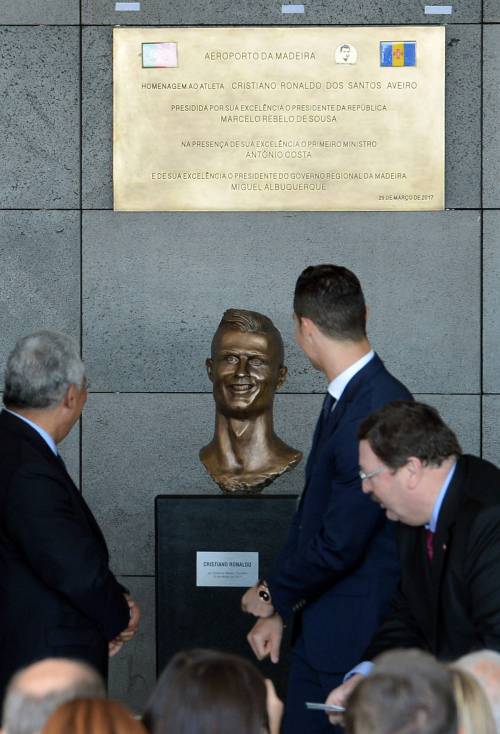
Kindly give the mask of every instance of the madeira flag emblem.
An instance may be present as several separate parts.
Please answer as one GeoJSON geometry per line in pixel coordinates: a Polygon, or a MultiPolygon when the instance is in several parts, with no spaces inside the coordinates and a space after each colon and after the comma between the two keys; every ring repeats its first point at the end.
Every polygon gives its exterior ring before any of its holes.
{"type": "Polygon", "coordinates": [[[380,66],[386,67],[416,66],[416,41],[405,41],[403,42],[380,42],[380,66]]]}

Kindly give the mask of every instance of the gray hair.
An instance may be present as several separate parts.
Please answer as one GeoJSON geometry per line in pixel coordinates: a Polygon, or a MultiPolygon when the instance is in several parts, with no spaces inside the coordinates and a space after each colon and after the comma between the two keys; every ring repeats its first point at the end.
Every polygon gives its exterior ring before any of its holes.
{"type": "Polygon", "coordinates": [[[106,694],[104,683],[100,675],[88,665],[83,663],[78,663],[80,677],[71,679],[67,687],[48,691],[42,695],[36,695],[32,692],[23,690],[21,679],[25,671],[21,671],[12,678],[7,690],[3,705],[3,725],[5,734],[35,734],[41,731],[53,712],[66,702],[81,698],[105,698],[106,694]]]}
{"type": "Polygon", "coordinates": [[[455,666],[467,671],[473,675],[482,687],[490,703],[498,734],[500,734],[500,654],[492,650],[482,650],[467,654],[455,662],[455,666]]]}
{"type": "Polygon", "coordinates": [[[5,372],[4,405],[28,408],[49,408],[59,403],[70,385],[82,386],[85,374],[85,369],[76,345],[71,338],[61,333],[50,331],[40,331],[19,339],[9,356],[5,372]]]}

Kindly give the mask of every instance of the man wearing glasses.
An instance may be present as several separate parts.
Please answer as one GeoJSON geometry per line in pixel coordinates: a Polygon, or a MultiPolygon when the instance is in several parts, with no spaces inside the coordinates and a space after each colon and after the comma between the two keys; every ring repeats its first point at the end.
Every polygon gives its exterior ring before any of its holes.
{"type": "Polygon", "coordinates": [[[359,453],[363,479],[363,492],[383,508],[389,519],[399,521],[398,536],[401,561],[401,581],[391,604],[391,612],[360,659],[366,660],[351,671],[354,675],[329,695],[328,703],[343,705],[362,675],[370,672],[372,659],[384,651],[394,648],[421,648],[442,660],[454,660],[474,650],[485,649],[500,651],[500,473],[496,466],[480,458],[463,454],[455,435],[434,409],[421,403],[396,402],[382,408],[366,418],[359,430],[360,448],[359,453]]]}
{"type": "Polygon", "coordinates": [[[258,659],[270,656],[273,663],[278,661],[283,625],[294,616],[294,650],[283,729],[285,734],[313,734],[332,731],[325,714],[306,710],[305,701],[320,702],[356,663],[380,623],[399,575],[393,524],[387,521],[381,508],[363,494],[359,474],[357,430],[361,421],[374,410],[393,400],[410,400],[411,396],[407,389],[390,374],[372,350],[366,334],[366,307],[359,279],[346,268],[334,265],[307,267],[297,281],[294,298],[295,338],[313,366],[324,373],[328,386],[321,414],[318,420],[306,469],[306,484],[285,545],[267,579],[246,592],[242,600],[242,609],[260,618],[247,637],[258,659]]]}

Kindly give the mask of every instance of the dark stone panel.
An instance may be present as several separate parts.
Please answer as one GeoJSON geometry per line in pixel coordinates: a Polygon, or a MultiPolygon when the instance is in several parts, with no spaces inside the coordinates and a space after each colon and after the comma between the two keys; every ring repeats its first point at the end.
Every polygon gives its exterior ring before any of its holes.
{"type": "Polygon", "coordinates": [[[431,405],[437,409],[444,420],[456,434],[464,453],[479,455],[481,443],[481,416],[480,409],[481,395],[433,395],[419,394],[414,396],[417,401],[431,405]]]}
{"type": "Polygon", "coordinates": [[[94,24],[147,25],[223,25],[227,24],[242,25],[270,25],[357,24],[402,24],[477,23],[481,22],[481,4],[479,0],[474,0],[454,6],[454,11],[451,16],[428,15],[424,14],[424,3],[415,3],[408,0],[399,0],[389,3],[383,3],[372,0],[332,0],[305,0],[304,14],[282,14],[282,2],[267,2],[261,0],[251,3],[228,3],[223,0],[214,0],[210,3],[192,2],[181,5],[173,0],[142,0],[140,12],[115,12],[115,2],[105,4],[100,0],[82,0],[82,17],[84,23],[94,24]]]}
{"type": "Polygon", "coordinates": [[[484,22],[500,22],[500,0],[484,0],[483,5],[483,18],[484,22]]]}
{"type": "Polygon", "coordinates": [[[4,208],[75,208],[79,206],[80,149],[79,96],[79,29],[74,27],[5,27],[0,27],[0,128],[2,132],[2,155],[0,159],[0,206],[4,208]]]}
{"type": "MultiPolygon", "coordinates": [[[[473,26],[452,26],[447,32],[446,117],[446,207],[451,208],[468,208],[480,206],[480,100],[481,46],[480,29],[473,26]]],[[[107,28],[84,28],[83,42],[83,208],[113,208],[112,177],[112,31],[107,28]]]]}
{"type": "Polygon", "coordinates": [[[307,264],[330,261],[345,264],[357,273],[363,284],[370,310],[368,327],[374,344],[393,372],[414,392],[463,393],[479,391],[480,351],[480,222],[477,212],[408,213],[124,214],[102,212],[84,213],[84,352],[93,389],[108,391],[210,391],[203,362],[209,353],[212,335],[226,307],[245,307],[269,314],[283,333],[290,373],[284,391],[297,392],[323,391],[323,380],[293,342],[292,297],[296,277],[307,264]]]}
{"type": "MultiPolygon", "coordinates": [[[[91,394],[83,418],[83,464],[82,473],[83,493],[93,510],[109,544],[114,571],[124,574],[154,574],[154,497],[159,494],[220,494],[219,488],[211,479],[198,459],[198,451],[212,436],[214,416],[212,395],[185,395],[91,394]]],[[[322,403],[321,395],[277,395],[275,409],[276,432],[283,440],[308,454],[314,425],[322,403]]],[[[303,486],[305,457],[296,469],[283,475],[263,491],[275,494],[299,494],[303,486]]]]}
{"type": "Polygon", "coordinates": [[[484,57],[483,78],[484,82],[483,97],[483,205],[487,207],[496,208],[500,207],[500,127],[498,123],[500,116],[500,26],[484,26],[484,57]]]}
{"type": "Polygon", "coordinates": [[[0,363],[2,371],[8,355],[19,337],[41,329],[51,329],[64,332],[79,341],[80,337],[80,216],[79,212],[0,211],[0,271],[2,275],[2,285],[0,289],[0,363]]]}
{"type": "Polygon", "coordinates": [[[158,670],[163,669],[173,655],[189,648],[208,648],[239,655],[254,663],[265,678],[272,678],[279,695],[283,696],[286,689],[290,663],[289,628],[285,633],[280,649],[280,665],[276,666],[269,660],[257,662],[246,638],[255,621],[251,615],[238,613],[242,594],[260,578],[267,578],[288,535],[289,527],[296,509],[297,499],[295,495],[268,494],[248,497],[200,496],[181,497],[161,495],[155,502],[156,532],[156,566],[157,616],[160,621],[157,632],[157,654],[158,670]],[[255,553],[253,572],[234,586],[227,586],[228,575],[235,577],[233,571],[226,572],[225,583],[218,579],[213,586],[198,585],[197,556],[198,551],[206,552],[255,553]]]}
{"type": "Polygon", "coordinates": [[[484,211],[483,245],[484,251],[483,258],[483,364],[484,392],[500,393],[500,249],[500,211],[484,211]]]}
{"type": "Polygon", "coordinates": [[[135,25],[139,26],[160,24],[160,9],[161,3],[165,0],[141,0],[141,11],[115,11],[116,4],[114,0],[104,3],[100,0],[81,0],[82,12],[82,23],[96,25],[135,25]]]}
{"type": "Polygon", "coordinates": [[[84,208],[113,208],[112,179],[113,133],[112,110],[112,84],[113,80],[112,57],[112,28],[83,28],[82,35],[82,202],[84,208]]]}
{"type": "Polygon", "coordinates": [[[135,714],[142,714],[155,683],[155,579],[151,577],[131,577],[123,576],[119,578],[120,583],[128,589],[135,601],[139,604],[141,611],[140,627],[134,638],[123,646],[119,653],[110,659],[109,678],[109,694],[111,698],[119,700],[126,704],[135,714]]]}
{"type": "Polygon", "coordinates": [[[53,25],[78,24],[80,20],[80,0],[45,0],[41,2],[37,0],[2,0],[0,7],[0,24],[32,25],[30,24],[53,25]]]}
{"type": "Polygon", "coordinates": [[[447,208],[473,208],[481,206],[481,50],[481,27],[468,25],[448,27],[446,37],[446,135],[445,139],[446,159],[446,195],[445,199],[447,208]]]}

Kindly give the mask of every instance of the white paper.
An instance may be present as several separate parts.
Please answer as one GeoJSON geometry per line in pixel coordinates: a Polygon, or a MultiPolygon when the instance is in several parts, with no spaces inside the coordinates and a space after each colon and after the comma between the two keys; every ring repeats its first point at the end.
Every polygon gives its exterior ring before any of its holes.
{"type": "Polygon", "coordinates": [[[283,4],[282,7],[282,13],[289,13],[287,14],[299,13],[301,14],[305,12],[305,9],[303,4],[283,4]]]}
{"type": "Polygon", "coordinates": [[[451,15],[453,11],[453,5],[426,5],[424,11],[425,14],[430,15],[451,15]]]}
{"type": "Polygon", "coordinates": [[[141,2],[115,2],[115,11],[141,11],[141,2]]]}

